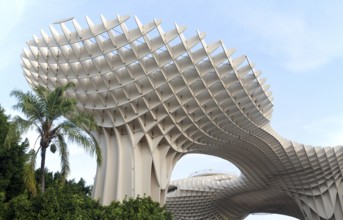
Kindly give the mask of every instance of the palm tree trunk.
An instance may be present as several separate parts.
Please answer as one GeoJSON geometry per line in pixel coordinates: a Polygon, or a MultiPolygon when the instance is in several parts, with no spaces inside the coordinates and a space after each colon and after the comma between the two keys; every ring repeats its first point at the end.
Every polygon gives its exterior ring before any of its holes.
{"type": "Polygon", "coordinates": [[[48,148],[42,147],[41,152],[41,190],[43,194],[45,190],[45,166],[46,150],[48,148]]]}

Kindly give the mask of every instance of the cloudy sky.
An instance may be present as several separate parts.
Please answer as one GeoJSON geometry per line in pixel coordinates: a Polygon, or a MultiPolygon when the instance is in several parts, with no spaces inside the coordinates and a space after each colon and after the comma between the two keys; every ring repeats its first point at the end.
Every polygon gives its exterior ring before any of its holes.
{"type": "MultiPolygon", "coordinates": [[[[175,1],[153,0],[137,1],[129,0],[124,1],[50,0],[10,0],[12,1],[0,0],[0,75],[0,104],[6,109],[8,114],[15,114],[10,108],[16,101],[8,95],[14,89],[31,90],[22,75],[20,53],[33,34],[40,36],[40,30],[49,31],[49,24],[64,18],[75,17],[81,24],[85,23],[85,16],[89,16],[95,23],[100,22],[100,13],[110,20],[118,14],[123,15],[138,16],[143,24],[155,18],[163,20],[162,27],[166,30],[173,28],[174,22],[187,26],[186,36],[192,36],[197,30],[208,33],[205,40],[209,43],[219,39],[223,40],[227,48],[237,48],[235,56],[247,55],[252,62],[256,64],[256,69],[264,71],[262,76],[266,77],[274,96],[274,110],[271,124],[278,133],[284,137],[305,144],[322,146],[343,144],[343,113],[342,88],[343,77],[341,64],[343,63],[343,2],[338,0],[325,1],[295,0],[282,1],[272,0],[249,1],[217,0],[208,1],[200,0],[175,1]]],[[[239,171],[227,162],[216,158],[199,155],[191,155],[185,157],[177,164],[172,177],[174,179],[186,177],[194,171],[206,169],[216,169],[239,174],[239,171]]],[[[71,178],[85,178],[90,185],[95,174],[95,160],[87,155],[80,149],[71,148],[71,178]]],[[[59,159],[50,154],[47,157],[49,170],[59,170],[59,159]]],[[[275,215],[263,216],[255,215],[246,219],[292,219],[275,215]]],[[[34,134],[30,133],[28,135],[33,145],[35,139],[34,134]]]]}

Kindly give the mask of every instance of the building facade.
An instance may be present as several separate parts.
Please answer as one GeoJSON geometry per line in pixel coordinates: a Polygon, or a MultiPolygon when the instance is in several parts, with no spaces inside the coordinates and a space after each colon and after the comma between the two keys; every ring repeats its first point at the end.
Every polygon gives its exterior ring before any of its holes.
{"type": "Polygon", "coordinates": [[[188,39],[183,35],[185,28],[176,24],[174,29],[166,31],[162,29],[160,19],[143,25],[135,16],[136,27],[131,29],[125,24],[130,16],[118,16],[112,20],[106,20],[102,15],[100,24],[95,24],[87,17],[87,27],[83,27],[74,19],[67,19],[50,26],[50,33],[41,32],[41,36],[31,39],[21,55],[24,74],[31,87],[42,85],[51,89],[69,82],[75,83],[75,88],[66,94],[78,100],[78,110],[92,113],[100,128],[100,132],[94,133],[102,149],[104,162],[97,170],[94,186],[93,197],[108,205],[112,200],[121,200],[126,196],[149,195],[155,200],[166,204],[178,219],[204,219],[223,218],[242,219],[250,213],[263,212],[284,214],[302,219],[343,219],[343,186],[342,182],[343,147],[313,147],[292,142],[281,137],[271,128],[269,121],[272,115],[272,97],[267,84],[246,56],[234,56],[234,49],[227,49],[221,41],[206,43],[204,33],[198,32],[188,39]],[[202,175],[169,183],[172,170],[181,156],[189,153],[199,153],[217,156],[234,163],[241,171],[241,176],[235,177],[223,174],[202,175]]]}

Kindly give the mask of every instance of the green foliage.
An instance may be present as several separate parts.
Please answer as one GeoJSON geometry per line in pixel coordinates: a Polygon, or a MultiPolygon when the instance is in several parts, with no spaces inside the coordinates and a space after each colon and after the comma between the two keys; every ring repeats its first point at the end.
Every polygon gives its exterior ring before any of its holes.
{"type": "MultiPolygon", "coordinates": [[[[112,219],[125,220],[123,219],[132,220],[168,220],[172,219],[171,214],[168,212],[156,202],[152,201],[151,197],[141,197],[125,199],[122,203],[117,202],[113,202],[108,206],[103,206],[99,204],[99,202],[94,200],[72,187],[67,187],[55,186],[47,189],[44,194],[39,194],[35,197],[30,198],[24,194],[12,199],[7,205],[5,209],[4,219],[71,219],[83,219],[108,220],[112,219]]],[[[75,186],[75,183],[71,184],[75,186]]]]}
{"type": "Polygon", "coordinates": [[[23,168],[23,179],[27,189],[34,195],[38,194],[37,193],[36,185],[36,181],[35,176],[33,171],[34,171],[36,163],[36,151],[33,149],[31,149],[28,154],[27,153],[28,158],[23,168]]]}
{"type": "MultiPolygon", "coordinates": [[[[69,193],[73,194],[77,194],[90,196],[91,194],[92,187],[91,186],[87,186],[85,181],[82,177],[77,183],[74,179],[71,180],[63,181],[61,172],[55,172],[55,173],[45,170],[44,174],[45,176],[46,184],[46,188],[57,188],[63,186],[65,191],[66,189],[69,193]]],[[[39,181],[41,173],[39,168],[35,172],[35,177],[37,181],[38,179],[39,181]]]]}
{"type": "MultiPolygon", "coordinates": [[[[113,202],[108,206],[101,206],[98,201],[90,199],[91,187],[86,185],[85,181],[82,178],[78,183],[73,180],[65,181],[65,176],[68,170],[69,166],[63,159],[68,159],[68,152],[63,137],[66,133],[61,133],[57,142],[53,142],[59,151],[62,159],[62,172],[53,173],[46,170],[41,174],[41,170],[34,171],[37,152],[33,150],[26,154],[26,151],[29,145],[27,140],[18,145],[20,139],[18,134],[29,127],[27,121],[17,118],[17,123],[9,124],[9,117],[4,114],[4,110],[0,106],[0,219],[65,219],[105,219],[117,219],[121,220],[125,219],[132,220],[145,219],[149,220],[172,219],[170,213],[166,211],[164,207],[160,207],[159,203],[152,201],[150,197],[127,198],[121,203],[117,202],[113,202]],[[36,196],[31,196],[43,174],[47,190],[43,193],[38,191],[36,196]],[[31,193],[25,192],[23,179],[34,188],[29,189],[31,193]],[[11,136],[7,134],[14,131],[11,136]]],[[[25,107],[23,103],[18,103],[17,108],[23,107],[27,108],[27,114],[32,114],[31,116],[43,117],[41,113],[35,112],[33,106],[29,105],[25,107]]],[[[69,133],[71,140],[76,140],[77,143],[83,143],[88,140],[78,136],[80,129],[75,132],[69,133]]],[[[90,152],[96,153],[101,163],[101,151],[97,148],[93,149],[85,148],[90,152]]],[[[60,125],[62,130],[68,129],[72,128],[71,122],[67,121],[64,124],[60,125]]],[[[57,117],[55,109],[49,116],[51,118],[57,117]]],[[[33,95],[25,98],[36,100],[33,95]]],[[[20,96],[25,94],[20,92],[16,94],[20,96]]],[[[74,120],[82,120],[76,117],[74,120]]],[[[25,103],[28,100],[23,99],[25,103]]]]}
{"type": "Polygon", "coordinates": [[[7,115],[5,115],[4,109],[0,106],[0,136],[1,146],[3,147],[5,139],[6,138],[9,127],[9,124],[8,119],[9,119],[7,115]]]}
{"type": "Polygon", "coordinates": [[[51,91],[47,88],[41,86],[34,88],[34,92],[23,92],[19,90],[12,90],[11,95],[17,99],[17,104],[12,107],[22,113],[25,117],[17,116],[13,118],[12,123],[9,127],[5,141],[8,146],[17,136],[33,128],[37,130],[40,138],[38,151],[33,150],[28,154],[29,158],[24,170],[24,178],[27,188],[34,195],[36,194],[34,174],[35,165],[38,152],[41,152],[41,171],[42,173],[40,181],[41,191],[44,192],[45,188],[45,181],[43,173],[45,169],[46,152],[48,148],[54,153],[58,150],[61,161],[61,170],[62,178],[64,181],[70,172],[69,159],[69,150],[67,145],[67,141],[75,143],[82,147],[92,155],[96,154],[99,166],[102,160],[101,151],[97,142],[91,133],[98,128],[92,115],[83,112],[79,112],[76,107],[76,100],[65,95],[68,89],[72,88],[75,84],[69,83],[63,86],[58,87],[51,91]]]}
{"type": "Polygon", "coordinates": [[[19,140],[19,136],[14,140],[10,142],[9,146],[5,145],[5,141],[10,125],[9,121],[9,117],[4,113],[4,109],[0,105],[0,200],[5,202],[16,196],[20,194],[24,191],[23,182],[23,166],[25,162],[27,157],[25,152],[29,145],[27,140],[20,144],[18,144],[19,140]]]}
{"type": "Polygon", "coordinates": [[[5,192],[0,192],[0,219],[2,219],[1,217],[5,215],[6,211],[6,203],[4,203],[5,197],[5,192]]]}
{"type": "MultiPolygon", "coordinates": [[[[148,220],[167,219],[172,219],[170,213],[165,210],[165,208],[160,207],[159,203],[158,202],[154,202],[150,197],[139,197],[139,195],[136,199],[130,198],[126,198],[120,206],[119,204],[119,213],[114,213],[117,215],[111,216],[117,219],[122,219],[139,220],[144,219],[148,220]]],[[[109,207],[110,211],[111,209],[112,203],[109,207]]],[[[116,209],[113,210],[116,211],[116,209]]]]}
{"type": "Polygon", "coordinates": [[[30,219],[35,219],[31,217],[34,215],[32,208],[32,201],[28,198],[27,194],[24,193],[14,198],[7,204],[5,204],[4,212],[2,217],[4,218],[2,219],[25,219],[29,220],[30,219]]]}
{"type": "MultiPolygon", "coordinates": [[[[33,197],[26,193],[24,193],[14,198],[7,203],[0,203],[0,219],[8,220],[17,219],[64,219],[69,220],[80,219],[109,220],[115,219],[122,220],[168,220],[173,219],[171,215],[164,207],[160,207],[159,203],[155,202],[149,197],[126,198],[122,203],[115,201],[107,206],[100,205],[98,201],[94,200],[89,196],[91,189],[82,178],[77,182],[73,180],[66,181],[64,185],[59,184],[62,176],[59,172],[55,173],[45,171],[46,183],[47,190],[43,193],[38,193],[37,196],[33,197]]],[[[36,170],[36,178],[39,180],[40,170],[36,170]]]]}
{"type": "Polygon", "coordinates": [[[0,192],[6,192],[5,197],[5,201],[7,201],[23,192],[25,188],[23,184],[23,168],[26,158],[25,151],[28,146],[28,142],[25,142],[19,145],[17,144],[9,148],[3,147],[3,145],[0,146],[0,192]]]}

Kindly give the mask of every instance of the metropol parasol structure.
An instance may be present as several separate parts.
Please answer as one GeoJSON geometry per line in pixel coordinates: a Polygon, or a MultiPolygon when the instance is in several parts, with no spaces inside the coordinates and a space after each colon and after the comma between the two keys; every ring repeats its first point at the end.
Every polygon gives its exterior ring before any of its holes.
{"type": "Polygon", "coordinates": [[[69,82],[75,83],[76,87],[66,93],[77,100],[79,110],[92,113],[101,129],[94,133],[102,149],[103,155],[103,164],[97,168],[93,192],[93,197],[108,205],[112,200],[121,200],[126,196],[147,195],[167,206],[176,219],[244,219],[248,214],[262,212],[283,214],[302,219],[343,219],[343,186],[342,181],[343,147],[314,147],[296,143],[281,137],[270,126],[273,104],[269,87],[246,56],[233,56],[235,49],[227,49],[221,41],[206,43],[202,32],[196,32],[193,37],[186,38],[183,34],[186,28],[175,24],[175,28],[165,31],[161,26],[161,21],[156,19],[144,25],[135,17],[136,26],[129,29],[126,23],[130,16],[117,16],[114,20],[106,20],[102,15],[100,24],[95,24],[87,17],[87,24],[84,28],[73,18],[60,21],[50,26],[50,34],[42,31],[40,37],[33,36],[22,53],[22,67],[28,83],[33,87],[42,85],[51,89],[69,82]],[[206,173],[170,182],[170,177],[174,166],[180,158],[189,153],[198,153],[218,156],[235,164],[242,171],[240,176],[218,173],[206,173]]]}

